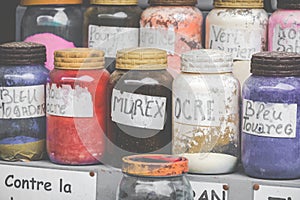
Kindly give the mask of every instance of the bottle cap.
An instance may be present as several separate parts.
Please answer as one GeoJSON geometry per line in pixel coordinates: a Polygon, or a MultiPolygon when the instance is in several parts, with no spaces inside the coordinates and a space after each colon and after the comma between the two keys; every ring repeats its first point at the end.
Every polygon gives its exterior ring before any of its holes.
{"type": "Polygon", "coordinates": [[[72,4],[81,4],[84,2],[81,0],[21,0],[20,5],[26,6],[37,5],[55,5],[72,4]]]}
{"type": "Polygon", "coordinates": [[[287,76],[300,76],[300,54],[291,52],[282,52],[273,51],[269,52],[262,52],[252,55],[251,64],[251,73],[255,75],[270,76],[276,76],[280,77],[287,76]]]}
{"type": "Polygon", "coordinates": [[[108,5],[136,5],[138,4],[138,0],[90,0],[90,4],[108,5]]]}
{"type": "Polygon", "coordinates": [[[214,7],[217,8],[263,8],[264,5],[263,4],[264,1],[262,0],[214,0],[214,7]]]}
{"type": "Polygon", "coordinates": [[[154,177],[175,176],[181,175],[188,172],[188,162],[187,158],[170,155],[158,154],[138,154],[140,155],[135,155],[123,157],[122,172],[128,174],[138,176],[154,177]]]}
{"type": "Polygon", "coordinates": [[[233,59],[231,54],[224,51],[211,49],[201,49],[197,50],[193,50],[183,53],[181,57],[181,71],[183,72],[196,73],[214,73],[218,72],[219,73],[232,72],[233,63],[233,59]]]}
{"type": "Polygon", "coordinates": [[[104,53],[103,51],[89,48],[67,48],[69,49],[56,50],[54,53],[54,68],[57,69],[100,69],[104,68],[104,53]]]}
{"type": "Polygon", "coordinates": [[[42,44],[30,42],[8,42],[10,43],[5,43],[0,45],[0,64],[11,65],[26,65],[39,64],[43,64],[46,60],[46,47],[42,44]]]}
{"type": "Polygon", "coordinates": [[[298,0],[277,0],[277,8],[284,9],[300,9],[300,1],[298,0]]]}
{"type": "Polygon", "coordinates": [[[182,6],[195,6],[197,4],[197,0],[149,0],[149,4],[152,5],[172,5],[177,6],[175,5],[182,6]]]}
{"type": "Polygon", "coordinates": [[[137,70],[157,70],[166,69],[167,67],[167,52],[164,50],[153,48],[146,48],[141,47],[137,48],[130,48],[124,49],[117,51],[116,62],[116,69],[137,70]]]}

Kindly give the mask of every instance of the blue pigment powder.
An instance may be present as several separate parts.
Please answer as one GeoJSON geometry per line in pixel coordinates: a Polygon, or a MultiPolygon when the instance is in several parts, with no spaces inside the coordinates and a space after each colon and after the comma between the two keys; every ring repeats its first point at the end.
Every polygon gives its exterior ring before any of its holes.
{"type": "Polygon", "coordinates": [[[11,137],[0,140],[0,145],[3,144],[7,145],[8,144],[24,144],[38,141],[40,139],[26,136],[17,136],[15,137],[11,137]]]}

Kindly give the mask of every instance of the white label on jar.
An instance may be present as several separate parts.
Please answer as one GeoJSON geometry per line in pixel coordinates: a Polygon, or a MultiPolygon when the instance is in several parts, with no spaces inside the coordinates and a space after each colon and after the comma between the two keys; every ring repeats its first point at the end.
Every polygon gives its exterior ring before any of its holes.
{"type": "Polygon", "coordinates": [[[294,52],[300,52],[300,29],[294,28],[295,27],[288,28],[284,28],[283,30],[279,24],[274,27],[275,28],[273,38],[273,50],[275,51],[294,52]]]}
{"type": "Polygon", "coordinates": [[[162,49],[167,51],[168,53],[173,54],[174,54],[175,50],[175,43],[176,39],[175,36],[175,31],[170,29],[152,28],[140,28],[140,46],[143,47],[149,47],[162,49]]]}
{"type": "Polygon", "coordinates": [[[87,88],[83,88],[79,86],[75,86],[74,90],[70,85],[63,85],[60,87],[53,83],[51,85],[47,83],[46,94],[46,102],[47,114],[66,117],[93,117],[93,105],[92,96],[87,88]]]}
{"type": "Polygon", "coordinates": [[[200,182],[190,181],[191,185],[195,195],[194,194],[194,199],[197,200],[227,200],[228,198],[228,194],[227,190],[223,190],[225,184],[227,187],[227,184],[222,183],[218,183],[200,182]]]}
{"type": "Polygon", "coordinates": [[[117,50],[119,50],[125,48],[133,48],[138,47],[139,39],[139,29],[137,28],[114,27],[103,26],[89,25],[89,30],[88,47],[103,50],[105,53],[105,57],[116,57],[117,50]]]}
{"type": "Polygon", "coordinates": [[[253,101],[245,99],[243,101],[243,116],[242,131],[249,134],[266,137],[283,138],[296,138],[296,131],[297,109],[297,104],[290,104],[270,103],[266,103],[257,101],[253,101]]]}
{"type": "Polygon", "coordinates": [[[35,86],[5,87],[0,87],[0,119],[21,119],[37,117],[41,117],[45,116],[45,85],[33,85],[35,86]]]}
{"type": "Polygon", "coordinates": [[[262,42],[261,41],[261,31],[258,29],[242,29],[226,28],[219,26],[211,25],[210,29],[209,48],[212,49],[216,49],[223,50],[227,52],[231,53],[234,59],[243,60],[250,60],[253,54],[261,51],[262,42]]]}
{"type": "Polygon", "coordinates": [[[163,130],[165,121],[166,105],[166,97],[160,97],[129,93],[127,92],[122,92],[113,88],[111,103],[111,116],[113,121],[122,124],[130,126],[142,128],[159,130],[163,130]]]}
{"type": "Polygon", "coordinates": [[[253,200],[260,200],[264,199],[269,200],[298,200],[300,195],[300,189],[298,188],[287,187],[273,186],[259,185],[259,189],[258,190],[254,190],[254,196],[253,200]]]}
{"type": "Polygon", "coordinates": [[[185,92],[177,92],[173,99],[173,115],[175,123],[191,125],[206,126],[220,126],[221,123],[220,118],[225,114],[223,113],[225,110],[224,93],[211,93],[207,94],[203,93],[195,94],[191,92],[185,92]]]}

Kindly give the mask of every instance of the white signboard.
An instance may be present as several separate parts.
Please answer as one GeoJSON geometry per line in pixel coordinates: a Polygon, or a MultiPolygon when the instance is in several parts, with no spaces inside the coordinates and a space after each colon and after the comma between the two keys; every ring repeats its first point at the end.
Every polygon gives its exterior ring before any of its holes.
{"type": "Polygon", "coordinates": [[[216,183],[202,182],[198,182],[190,181],[191,185],[195,195],[194,198],[194,200],[228,200],[228,192],[225,190],[224,190],[223,186],[228,184],[220,183],[216,183]]]}
{"type": "Polygon", "coordinates": [[[281,187],[277,186],[270,186],[260,185],[258,190],[254,190],[254,200],[299,200],[300,198],[300,188],[281,187]]]}
{"type": "Polygon", "coordinates": [[[31,200],[79,200],[96,200],[96,186],[97,174],[94,172],[92,177],[89,172],[84,172],[64,170],[48,169],[32,167],[27,167],[7,165],[0,165],[0,200],[22,200],[26,199],[31,200]]]}

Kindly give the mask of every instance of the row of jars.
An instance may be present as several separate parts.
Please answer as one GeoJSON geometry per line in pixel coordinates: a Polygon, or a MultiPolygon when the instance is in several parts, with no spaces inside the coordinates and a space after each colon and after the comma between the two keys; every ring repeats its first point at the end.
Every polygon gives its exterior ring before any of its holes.
{"type": "Polygon", "coordinates": [[[138,48],[118,50],[116,62],[116,70],[110,75],[105,68],[104,52],[90,48],[73,48],[54,51],[55,68],[49,74],[44,65],[46,49],[44,45],[36,43],[14,42],[0,45],[1,84],[0,159],[11,161],[44,159],[46,138],[47,154],[52,162],[60,164],[80,165],[101,163],[120,168],[123,156],[144,153],[170,153],[186,157],[189,161],[189,173],[218,174],[235,172],[240,156],[240,128],[242,132],[242,161],[246,173],[251,176],[265,178],[299,178],[300,158],[297,149],[299,148],[298,103],[300,55],[296,53],[274,52],[262,52],[252,55],[251,69],[252,75],[247,80],[243,88],[242,103],[242,112],[240,112],[240,84],[232,74],[233,56],[225,51],[204,49],[190,51],[183,54],[181,61],[181,73],[174,79],[167,70],[167,51],[153,48],[138,48]]]}
{"type": "Polygon", "coordinates": [[[196,6],[197,0],[149,0],[150,6],[144,10],[139,7],[136,0],[90,0],[90,7],[83,11],[80,6],[81,0],[63,0],[59,3],[55,0],[51,1],[33,0],[22,0],[21,5],[28,7],[22,19],[21,30],[22,40],[41,43],[47,46],[48,56],[46,65],[49,70],[53,69],[53,52],[58,49],[82,46],[104,50],[106,58],[106,68],[112,73],[117,50],[124,48],[130,48],[139,46],[146,47],[160,48],[169,51],[168,64],[173,67],[169,70],[174,76],[180,72],[180,57],[182,53],[194,49],[198,49],[202,47],[223,50],[232,53],[235,60],[233,70],[234,74],[242,85],[249,74],[251,56],[257,52],[268,50],[299,52],[299,31],[298,27],[300,11],[299,10],[300,4],[292,0],[278,0],[278,9],[270,18],[264,9],[262,0],[249,0],[241,1],[231,0],[227,1],[219,0],[214,0],[214,8],[208,14],[204,28],[203,21],[203,14],[196,6]],[[205,41],[201,36],[205,28],[205,41]]]}

